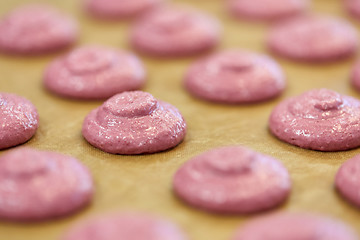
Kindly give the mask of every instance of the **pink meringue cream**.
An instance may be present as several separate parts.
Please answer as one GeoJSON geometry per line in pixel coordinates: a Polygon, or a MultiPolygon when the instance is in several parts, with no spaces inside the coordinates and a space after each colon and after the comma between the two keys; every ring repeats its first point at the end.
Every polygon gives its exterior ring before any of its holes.
{"type": "Polygon", "coordinates": [[[145,71],[142,63],[137,57],[129,53],[108,48],[95,46],[84,46],[76,49],[65,55],[54,60],[46,69],[44,77],[44,84],[47,89],[56,94],[65,97],[81,99],[101,99],[108,98],[118,93],[126,91],[136,90],[142,87],[145,82],[145,71]]]}
{"type": "Polygon", "coordinates": [[[85,0],[85,7],[88,12],[92,15],[99,18],[106,19],[120,19],[134,17],[138,16],[152,10],[156,7],[160,6],[165,0],[85,0]]]}
{"type": "Polygon", "coordinates": [[[219,41],[220,35],[220,29],[218,21],[211,17],[191,9],[171,7],[166,7],[158,8],[138,20],[133,27],[131,35],[131,42],[135,49],[143,53],[156,56],[167,56],[171,57],[192,55],[212,49],[219,41]]]}
{"type": "Polygon", "coordinates": [[[29,140],[35,133],[39,125],[39,118],[38,113],[34,105],[28,100],[15,94],[3,93],[0,92],[0,149],[8,148],[14,146],[21,144],[29,140]]]}
{"type": "Polygon", "coordinates": [[[269,121],[270,131],[278,138],[283,141],[302,148],[324,151],[336,151],[352,149],[360,146],[360,101],[349,96],[342,95],[334,91],[326,89],[310,90],[299,96],[290,98],[282,102],[272,111],[269,121]]]}
{"type": "Polygon", "coordinates": [[[174,106],[156,99],[150,94],[142,91],[135,91],[131,92],[125,92],[114,96],[108,100],[101,106],[92,111],[84,120],[82,132],[86,140],[92,145],[106,152],[117,154],[130,154],[153,153],[169,149],[177,145],[184,139],[186,131],[186,124],[180,113],[174,106]]]}
{"type": "Polygon", "coordinates": [[[242,226],[239,229],[232,239],[237,240],[302,240],[357,240],[358,239],[354,231],[349,227],[340,221],[315,215],[302,213],[278,213],[275,214],[259,217],[246,223],[242,226]]]}
{"type": "Polygon", "coordinates": [[[353,16],[359,19],[360,19],[360,0],[343,0],[344,5],[347,11],[353,16]]]}
{"type": "Polygon", "coordinates": [[[149,215],[137,213],[118,213],[114,214],[102,216],[81,222],[70,229],[61,240],[125,240],[129,239],[134,240],[186,240],[188,239],[175,225],[168,221],[149,215]]]}
{"type": "Polygon", "coordinates": [[[276,54],[295,60],[313,62],[327,62],[336,60],[354,55],[358,46],[357,30],[350,23],[340,19],[313,15],[300,17],[281,22],[271,29],[267,40],[269,49],[276,54]]]}
{"type": "Polygon", "coordinates": [[[175,193],[186,202],[198,208],[219,213],[252,213],[273,208],[285,201],[291,189],[291,182],[289,174],[287,170],[280,162],[273,158],[240,146],[232,146],[214,149],[195,157],[184,164],[175,174],[173,185],[175,193]]]}
{"type": "Polygon", "coordinates": [[[90,202],[93,194],[93,183],[89,171],[77,160],[71,157],[52,152],[45,152],[34,150],[29,148],[21,147],[6,153],[0,157],[0,218],[8,220],[21,221],[42,220],[67,215],[83,207],[90,202]]]}
{"type": "Polygon", "coordinates": [[[36,54],[50,52],[58,50],[68,46],[75,42],[78,34],[77,31],[77,25],[73,20],[49,6],[45,5],[26,5],[18,8],[6,15],[0,22],[0,51],[13,54],[36,54]]]}
{"type": "Polygon", "coordinates": [[[252,20],[260,20],[264,21],[271,20],[276,20],[295,16],[300,14],[304,12],[308,9],[309,5],[309,0],[250,0],[228,0],[228,7],[230,11],[237,17],[252,20]]]}
{"type": "Polygon", "coordinates": [[[341,166],[336,175],[335,182],[336,187],[342,196],[350,202],[359,207],[360,207],[360,194],[359,196],[360,188],[360,155],[356,155],[356,156],[348,160],[341,166]]]}
{"type": "Polygon", "coordinates": [[[239,50],[230,50],[217,53],[199,60],[192,64],[187,73],[185,79],[185,87],[193,95],[206,100],[224,103],[249,103],[263,101],[273,98],[281,94],[285,87],[285,78],[281,67],[273,60],[267,56],[239,50]]]}

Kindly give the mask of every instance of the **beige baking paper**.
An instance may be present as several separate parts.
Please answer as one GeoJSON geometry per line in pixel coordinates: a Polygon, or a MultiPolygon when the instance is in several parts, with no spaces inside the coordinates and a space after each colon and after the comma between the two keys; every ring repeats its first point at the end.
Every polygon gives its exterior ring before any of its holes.
{"type": "MultiPolygon", "coordinates": [[[[177,223],[188,235],[191,240],[225,240],[230,238],[237,227],[257,215],[243,216],[228,216],[216,215],[197,210],[184,204],[173,195],[171,185],[173,175],[182,163],[194,156],[214,147],[228,145],[241,144],[263,153],[280,159],[289,170],[293,181],[292,193],[287,203],[273,211],[301,211],[319,213],[324,215],[341,219],[356,229],[360,229],[360,210],[353,207],[338,196],[333,187],[334,175],[341,164],[347,159],[360,153],[360,149],[342,152],[326,153],[301,149],[279,141],[269,133],[267,121],[272,108],[283,99],[299,94],[309,89],[326,87],[348,95],[360,98],[360,94],[351,88],[349,81],[349,72],[355,58],[332,64],[317,65],[296,63],[277,58],[287,75],[288,85],[284,94],[276,100],[266,103],[243,106],[229,106],[209,103],[192,98],[183,88],[182,79],[187,68],[196,58],[164,60],[141,56],[148,72],[148,81],[144,90],[165,101],[169,102],[179,108],[188,123],[188,133],[184,142],[172,150],[156,154],[133,156],[125,156],[108,154],[92,147],[84,140],[81,134],[82,121],[89,111],[100,105],[100,101],[90,102],[61,99],[45,91],[42,85],[42,74],[49,61],[63,53],[59,53],[38,57],[13,57],[0,55],[0,91],[16,93],[29,99],[37,106],[40,116],[40,126],[34,138],[24,145],[40,149],[56,151],[76,157],[89,167],[94,177],[96,185],[96,193],[92,205],[75,215],[58,220],[41,223],[20,224],[16,223],[0,222],[0,240],[46,240],[57,239],[69,227],[76,222],[91,216],[107,212],[127,210],[147,212],[162,216],[177,223]]],[[[224,6],[225,0],[178,0],[173,3],[189,4],[219,18],[223,25],[223,37],[219,49],[240,48],[266,53],[264,42],[268,26],[238,21],[228,15],[224,6]]],[[[98,44],[124,49],[129,49],[128,36],[130,22],[109,23],[92,19],[82,12],[80,0],[48,0],[47,2],[70,14],[79,21],[81,36],[77,45],[90,44],[98,44]]],[[[314,0],[312,10],[317,13],[328,14],[348,19],[360,30],[359,22],[347,16],[339,0],[314,0]]],[[[30,2],[23,0],[0,0],[0,15],[15,7],[30,2]]]]}

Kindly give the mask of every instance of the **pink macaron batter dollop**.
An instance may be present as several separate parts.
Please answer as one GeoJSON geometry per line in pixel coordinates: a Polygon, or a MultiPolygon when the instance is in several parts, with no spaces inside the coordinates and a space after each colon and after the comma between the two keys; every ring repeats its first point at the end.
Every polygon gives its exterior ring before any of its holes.
{"type": "Polygon", "coordinates": [[[360,0],[342,0],[347,11],[353,16],[359,19],[360,19],[360,0]]]}
{"type": "Polygon", "coordinates": [[[126,212],[124,213],[114,213],[93,218],[79,223],[70,229],[61,239],[64,240],[136,240],[186,240],[188,239],[177,226],[167,220],[147,214],[141,213],[134,213],[126,212]]]}
{"type": "Polygon", "coordinates": [[[352,158],[348,160],[344,163],[342,165],[339,169],[336,175],[335,182],[336,187],[342,196],[350,202],[360,208],[360,193],[359,195],[360,189],[360,155],[357,155],[352,158]]]}
{"type": "Polygon", "coordinates": [[[290,98],[282,102],[272,111],[269,121],[269,127],[271,132],[278,138],[283,141],[302,148],[324,151],[338,151],[351,149],[360,146],[360,101],[349,96],[342,95],[334,91],[326,89],[318,89],[308,91],[299,96],[290,98]]]}
{"type": "Polygon", "coordinates": [[[310,0],[246,0],[228,0],[228,7],[230,11],[237,17],[251,20],[259,20],[263,21],[272,20],[277,20],[281,19],[295,16],[300,14],[304,12],[308,9],[310,0]]]}
{"type": "Polygon", "coordinates": [[[44,84],[47,89],[56,94],[64,97],[82,99],[101,99],[108,98],[118,93],[126,91],[136,90],[144,86],[146,75],[144,67],[140,60],[133,54],[109,48],[97,46],[85,46],[76,49],[67,54],[56,59],[50,63],[45,72],[44,77],[44,84]]]}
{"type": "Polygon", "coordinates": [[[184,138],[186,133],[186,124],[181,114],[174,106],[156,99],[149,93],[137,91],[125,92],[114,96],[105,102],[104,104],[90,112],[84,121],[82,131],[84,137],[90,144],[106,152],[117,154],[130,154],[153,153],[169,149],[174,147],[180,143],[184,138]]]}
{"type": "Polygon", "coordinates": [[[182,8],[166,6],[167,7],[160,7],[139,19],[133,27],[131,35],[131,42],[135,49],[141,52],[149,55],[170,57],[194,55],[211,49],[219,42],[220,34],[220,26],[217,20],[204,14],[188,8],[182,8]]]}
{"type": "Polygon", "coordinates": [[[3,93],[0,92],[0,149],[8,148],[14,146],[21,144],[29,140],[35,133],[39,125],[39,118],[38,113],[34,105],[28,100],[15,94],[3,93]]]}
{"type": "Polygon", "coordinates": [[[238,146],[230,146],[214,149],[206,152],[193,158],[185,163],[175,174],[173,183],[174,191],[179,197],[192,206],[209,211],[221,213],[251,213],[273,208],[285,201],[291,189],[291,182],[289,174],[286,168],[277,160],[271,157],[253,151],[244,147],[238,146]]]}
{"type": "Polygon", "coordinates": [[[37,54],[51,52],[61,49],[70,45],[75,42],[78,34],[77,25],[71,18],[61,13],[55,9],[46,5],[34,4],[22,6],[14,10],[5,16],[0,21],[0,51],[12,54],[37,54]]]}
{"type": "Polygon", "coordinates": [[[19,221],[38,221],[67,215],[83,207],[89,203],[93,194],[93,182],[89,172],[77,159],[57,153],[40,151],[25,147],[21,147],[10,151],[0,157],[0,219],[19,221]]]}
{"type": "Polygon", "coordinates": [[[217,53],[201,59],[191,65],[185,77],[185,87],[191,94],[200,98],[211,101],[225,103],[249,103],[263,101],[273,98],[281,94],[285,87],[285,79],[284,74],[280,66],[273,60],[267,56],[240,50],[229,50],[223,52],[217,53]]]}
{"type": "Polygon", "coordinates": [[[152,10],[157,7],[162,5],[166,0],[84,0],[86,10],[92,15],[99,18],[106,19],[121,19],[135,17],[145,13],[152,10]]]}
{"type": "Polygon", "coordinates": [[[353,229],[342,222],[338,220],[307,213],[277,213],[256,218],[242,225],[231,240],[308,240],[356,240],[358,239],[353,229]]]}
{"type": "Polygon", "coordinates": [[[348,57],[355,54],[358,46],[358,42],[357,31],[350,23],[340,19],[322,16],[310,15],[294,18],[287,21],[282,21],[271,28],[268,36],[267,43],[270,50],[276,54],[291,59],[308,62],[328,62],[348,57]]]}

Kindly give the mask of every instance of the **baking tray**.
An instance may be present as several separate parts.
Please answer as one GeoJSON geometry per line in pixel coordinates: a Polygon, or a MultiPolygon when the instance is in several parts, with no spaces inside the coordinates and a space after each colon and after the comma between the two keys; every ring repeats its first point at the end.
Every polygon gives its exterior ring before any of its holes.
{"type": "MultiPolygon", "coordinates": [[[[308,64],[292,62],[276,57],[286,73],[288,84],[287,89],[281,97],[266,103],[247,105],[225,105],[209,103],[191,97],[183,88],[182,79],[187,68],[197,57],[167,60],[141,56],[148,72],[148,81],[143,90],[150,92],[156,97],[175,105],[182,113],[188,124],[188,132],[185,141],[172,150],[154,154],[132,156],[112,155],[94,148],[82,138],[81,129],[83,119],[92,109],[100,105],[102,101],[83,101],[67,100],[51,95],[42,87],[42,75],[45,67],[51,60],[64,52],[59,53],[36,57],[17,57],[0,55],[0,91],[16,93],[30,99],[38,109],[40,116],[40,126],[35,136],[24,145],[39,149],[55,151],[76,157],[89,167],[95,180],[96,192],[93,202],[90,206],[74,215],[60,219],[38,223],[22,223],[0,222],[0,240],[43,240],[58,239],[60,235],[74,223],[90,216],[113,211],[138,211],[151,213],[162,216],[178,224],[192,240],[216,239],[223,240],[230,238],[238,226],[260,214],[242,216],[217,215],[198,210],[183,203],[174,196],[172,190],[172,177],[181,164],[190,158],[214,147],[229,145],[240,144],[279,159],[289,170],[293,183],[292,192],[287,202],[271,212],[284,211],[312,212],[341,219],[360,232],[360,210],[353,207],[341,198],[334,189],[334,175],[341,164],[348,159],[360,153],[360,149],[329,153],[302,149],[279,141],[268,132],[268,118],[274,106],[287,97],[298,95],[309,89],[325,87],[360,99],[360,94],[353,90],[349,83],[349,72],[355,58],[341,61],[331,64],[308,64]]],[[[227,14],[224,7],[224,0],[174,0],[174,4],[187,4],[218,17],[223,25],[223,39],[218,49],[241,48],[263,53],[267,52],[264,42],[268,25],[237,20],[227,14]]],[[[81,36],[77,45],[90,44],[97,44],[129,50],[128,33],[131,21],[113,22],[94,20],[82,12],[80,1],[68,0],[48,0],[43,2],[53,5],[75,17],[79,21],[81,36]]],[[[347,15],[343,8],[340,0],[313,0],[312,11],[341,17],[349,20],[359,29],[359,23],[347,15]]],[[[0,15],[17,6],[31,2],[23,0],[0,0],[0,15]]],[[[2,150],[1,155],[9,150],[2,150]]]]}

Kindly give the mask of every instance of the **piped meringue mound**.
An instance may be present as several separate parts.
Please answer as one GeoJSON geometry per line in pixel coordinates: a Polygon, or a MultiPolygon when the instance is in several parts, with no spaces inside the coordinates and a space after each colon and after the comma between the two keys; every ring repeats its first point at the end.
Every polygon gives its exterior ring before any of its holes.
{"type": "Polygon", "coordinates": [[[171,7],[161,7],[147,14],[138,20],[133,27],[131,35],[131,42],[135,49],[141,52],[149,55],[165,57],[173,57],[194,55],[212,49],[219,42],[220,36],[220,26],[218,21],[211,17],[191,9],[171,7]]]}
{"type": "Polygon", "coordinates": [[[261,21],[278,20],[295,16],[305,12],[309,6],[309,0],[250,0],[228,0],[228,8],[236,17],[243,18],[247,20],[261,21]]]}
{"type": "Polygon", "coordinates": [[[360,189],[360,155],[357,155],[352,158],[348,160],[344,163],[342,165],[339,169],[336,175],[335,182],[336,187],[342,196],[350,202],[360,208],[360,197],[359,193],[360,189]]]}
{"type": "Polygon", "coordinates": [[[342,1],[344,5],[344,6],[346,9],[351,15],[359,20],[360,18],[360,0],[344,0],[342,1]]]}
{"type": "Polygon", "coordinates": [[[115,95],[98,108],[90,112],[84,121],[82,131],[83,135],[88,142],[94,146],[106,152],[117,154],[130,154],[153,153],[169,149],[176,146],[184,139],[186,132],[186,124],[181,114],[174,106],[156,99],[150,94],[142,91],[132,91],[115,95]]]}
{"type": "Polygon", "coordinates": [[[64,97],[80,99],[101,99],[108,98],[118,93],[140,89],[145,83],[146,74],[142,63],[135,55],[125,52],[98,46],[85,46],[76,49],[65,55],[56,59],[46,68],[44,79],[44,84],[47,89],[54,93],[64,97]]]}
{"type": "Polygon", "coordinates": [[[342,95],[334,91],[326,89],[319,89],[306,92],[299,96],[290,98],[280,103],[272,112],[269,121],[269,127],[271,132],[278,138],[283,141],[302,148],[324,151],[338,151],[351,149],[360,146],[360,101],[349,96],[342,95]]]}
{"type": "Polygon", "coordinates": [[[291,187],[291,182],[289,174],[286,168],[277,160],[271,157],[253,151],[241,146],[230,146],[215,149],[208,151],[193,158],[184,164],[176,173],[174,177],[173,185],[175,193],[182,199],[189,204],[198,208],[214,212],[223,213],[245,214],[250,213],[257,212],[273,208],[284,202],[289,194],[291,187]]]}
{"type": "Polygon", "coordinates": [[[21,144],[29,140],[35,133],[39,125],[39,118],[38,113],[34,105],[28,100],[15,94],[3,93],[0,92],[0,149],[8,148],[14,146],[21,144]]]}
{"type": "Polygon", "coordinates": [[[0,51],[12,54],[39,54],[56,51],[69,46],[76,41],[78,33],[77,24],[69,17],[59,12],[55,9],[46,5],[34,4],[19,7],[8,14],[0,20],[0,51]]]}
{"type": "Polygon", "coordinates": [[[154,9],[154,8],[158,7],[163,4],[167,0],[85,0],[84,2],[85,8],[90,14],[98,18],[110,20],[114,20],[121,19],[136,17],[154,9]]]}
{"type": "Polygon", "coordinates": [[[93,182],[90,174],[86,167],[81,164],[77,159],[57,153],[40,151],[25,147],[21,147],[10,151],[0,157],[0,218],[8,220],[19,221],[44,220],[70,214],[88,204],[91,200],[93,193],[93,182]]]}
{"type": "Polygon", "coordinates": [[[299,17],[293,18],[286,21],[282,21],[271,28],[268,36],[267,43],[270,50],[276,54],[294,60],[308,62],[330,62],[349,57],[355,54],[358,47],[358,38],[356,29],[348,22],[342,19],[315,15],[307,15],[299,17]]]}
{"type": "Polygon", "coordinates": [[[251,103],[265,101],[274,98],[282,93],[286,85],[284,73],[281,68],[274,60],[267,56],[240,50],[228,50],[223,52],[217,53],[201,59],[192,64],[185,77],[184,83],[187,90],[195,96],[210,101],[232,104],[241,103],[251,103]]]}

